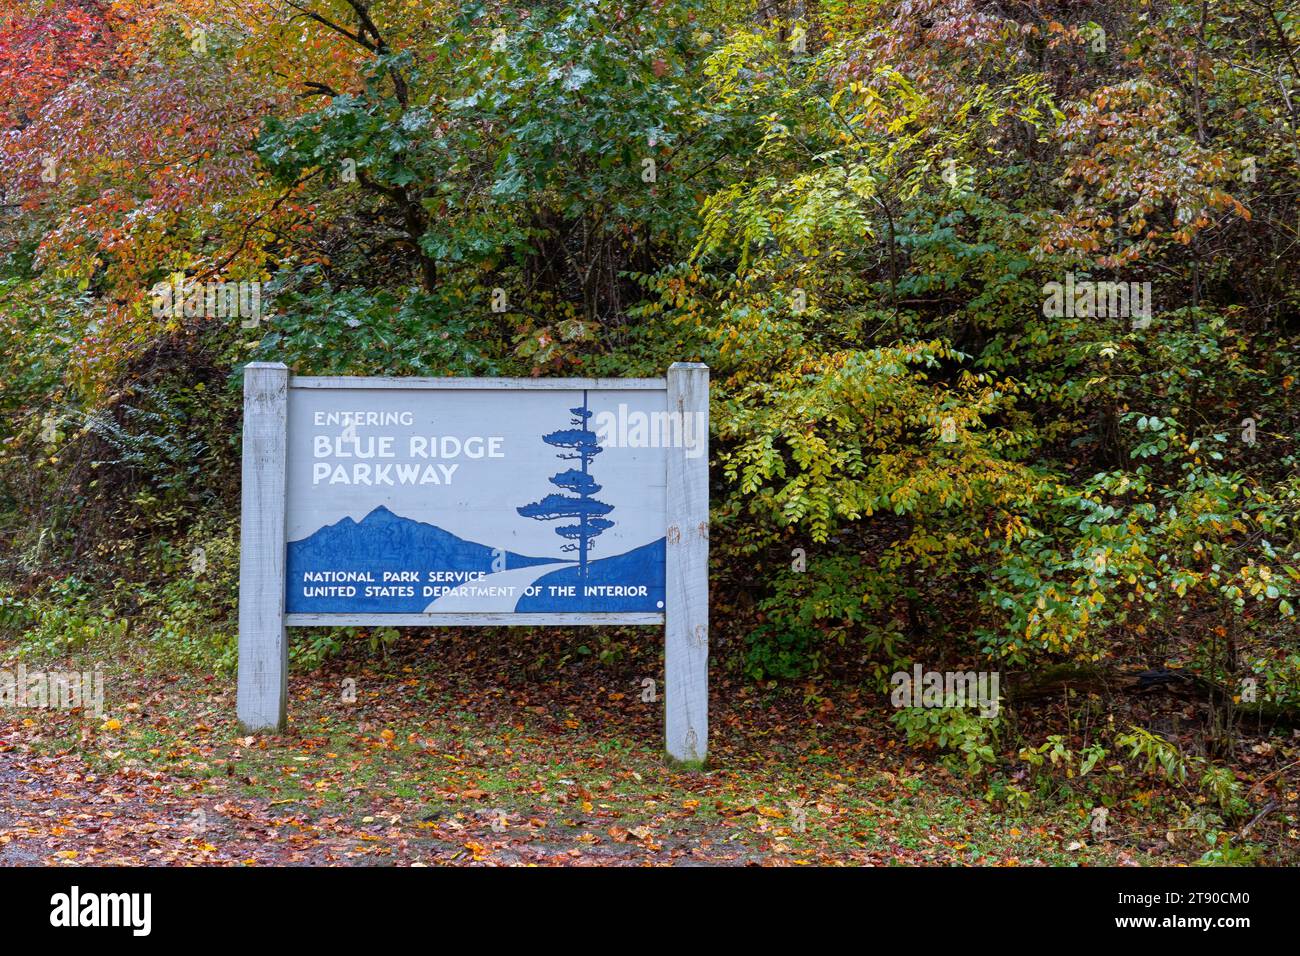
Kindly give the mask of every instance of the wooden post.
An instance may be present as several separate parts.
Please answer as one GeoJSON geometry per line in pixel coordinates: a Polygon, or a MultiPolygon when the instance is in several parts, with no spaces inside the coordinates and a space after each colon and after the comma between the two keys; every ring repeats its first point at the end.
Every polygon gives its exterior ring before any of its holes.
{"type": "Polygon", "coordinates": [[[667,502],[665,636],[665,745],[670,761],[688,765],[702,765],[707,758],[708,718],[708,528],[709,515],[708,454],[709,371],[706,365],[695,363],[674,363],[667,372],[668,411],[682,439],[667,449],[667,502]]]}
{"type": "Polygon", "coordinates": [[[289,369],[282,363],[249,363],[244,370],[244,399],[237,717],[244,731],[283,730],[286,724],[288,649],[284,615],[286,576],[285,516],[287,412],[289,369]]]}

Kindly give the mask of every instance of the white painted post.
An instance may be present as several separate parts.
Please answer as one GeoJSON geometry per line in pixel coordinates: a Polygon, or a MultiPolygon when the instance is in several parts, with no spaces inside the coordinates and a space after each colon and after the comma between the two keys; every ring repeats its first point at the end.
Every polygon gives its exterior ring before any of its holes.
{"type": "Polygon", "coordinates": [[[284,616],[286,576],[285,510],[287,413],[289,369],[282,363],[249,363],[244,370],[244,398],[237,716],[244,731],[283,730],[286,725],[288,648],[284,616]]]}
{"type": "Polygon", "coordinates": [[[698,363],[674,363],[666,373],[669,417],[676,418],[681,439],[667,450],[667,505],[665,627],[665,744],[670,761],[700,765],[707,759],[708,721],[708,532],[709,511],[708,458],[709,367],[698,363]]]}

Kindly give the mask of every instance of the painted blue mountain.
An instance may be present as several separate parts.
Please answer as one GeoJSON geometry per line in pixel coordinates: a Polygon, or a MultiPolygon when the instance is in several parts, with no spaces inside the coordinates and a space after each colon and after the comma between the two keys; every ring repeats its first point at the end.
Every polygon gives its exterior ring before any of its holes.
{"type": "Polygon", "coordinates": [[[665,595],[665,538],[656,541],[620,555],[589,561],[587,577],[582,578],[578,566],[569,566],[547,574],[537,580],[535,584],[543,589],[541,595],[521,597],[515,607],[516,613],[539,612],[662,612],[665,595]],[[552,595],[548,589],[553,586],[573,587],[573,596],[552,595]],[[630,594],[597,593],[608,588],[621,588],[634,592],[630,594]],[[646,594],[638,593],[643,586],[646,594]],[[598,589],[591,594],[587,589],[598,589]]]}
{"type": "MultiPolygon", "coordinates": [[[[428,572],[492,572],[493,548],[466,540],[433,525],[402,517],[380,505],[358,522],[345,518],[287,546],[286,610],[291,613],[422,613],[432,599],[422,593],[428,572]],[[367,572],[369,579],[337,582],[310,579],[308,575],[367,572]],[[419,581],[384,581],[384,572],[396,573],[417,571],[419,581]],[[388,593],[374,592],[367,597],[367,588],[389,588],[388,593]]],[[[505,568],[510,569],[561,562],[558,558],[525,556],[506,551],[505,568]]],[[[437,582],[444,587],[457,582],[437,582]]]]}

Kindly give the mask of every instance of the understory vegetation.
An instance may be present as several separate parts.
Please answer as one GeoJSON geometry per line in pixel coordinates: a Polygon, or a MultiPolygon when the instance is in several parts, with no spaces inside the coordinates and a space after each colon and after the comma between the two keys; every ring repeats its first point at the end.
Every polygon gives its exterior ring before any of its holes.
{"type": "MultiPolygon", "coordinates": [[[[1300,4],[1290,0],[775,2],[696,0],[511,4],[439,0],[26,0],[0,14],[0,663],[109,660],[126,681],[177,677],[228,688],[236,662],[242,366],[280,360],[299,374],[658,377],[675,360],[711,366],[711,652],[716,736],[746,735],[728,721],[762,720],[771,740],[808,726],[884,740],[959,784],[995,821],[1061,813],[1085,820],[1078,842],[1117,840],[1207,865],[1300,862],[1300,529],[1300,4]],[[991,717],[972,707],[892,706],[891,674],[925,672],[998,673],[1001,699],[991,717]],[[254,282],[261,314],[215,315],[200,294],[159,307],[157,288],[254,282]]],[[[518,662],[517,687],[572,673],[584,685],[657,677],[656,634],[613,629],[526,634],[504,629],[458,636],[518,662]]],[[[355,628],[293,632],[293,667],[315,680],[351,662],[390,663],[431,637],[418,631],[355,628]]]]}

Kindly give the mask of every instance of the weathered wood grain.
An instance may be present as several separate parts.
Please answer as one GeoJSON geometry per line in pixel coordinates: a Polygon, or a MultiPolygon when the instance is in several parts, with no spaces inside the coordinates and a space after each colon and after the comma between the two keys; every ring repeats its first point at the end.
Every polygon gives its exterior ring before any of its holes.
{"type": "Polygon", "coordinates": [[[240,725],[247,731],[284,729],[286,722],[288,650],[284,618],[285,558],[286,431],[289,369],[281,363],[250,363],[244,369],[244,427],[243,434],[240,593],[237,715],[240,725]]]}
{"type": "Polygon", "coordinates": [[[479,390],[663,390],[666,386],[664,379],[604,378],[495,378],[383,377],[293,376],[289,387],[299,388],[336,389],[340,388],[363,389],[456,389],[479,390]]]}
{"type": "Polygon", "coordinates": [[[665,636],[665,739],[667,754],[675,761],[692,764],[702,763],[707,757],[708,725],[708,532],[709,510],[708,467],[708,367],[702,364],[675,363],[668,369],[668,411],[703,424],[698,457],[689,457],[686,445],[667,449],[667,518],[665,636]]]}

